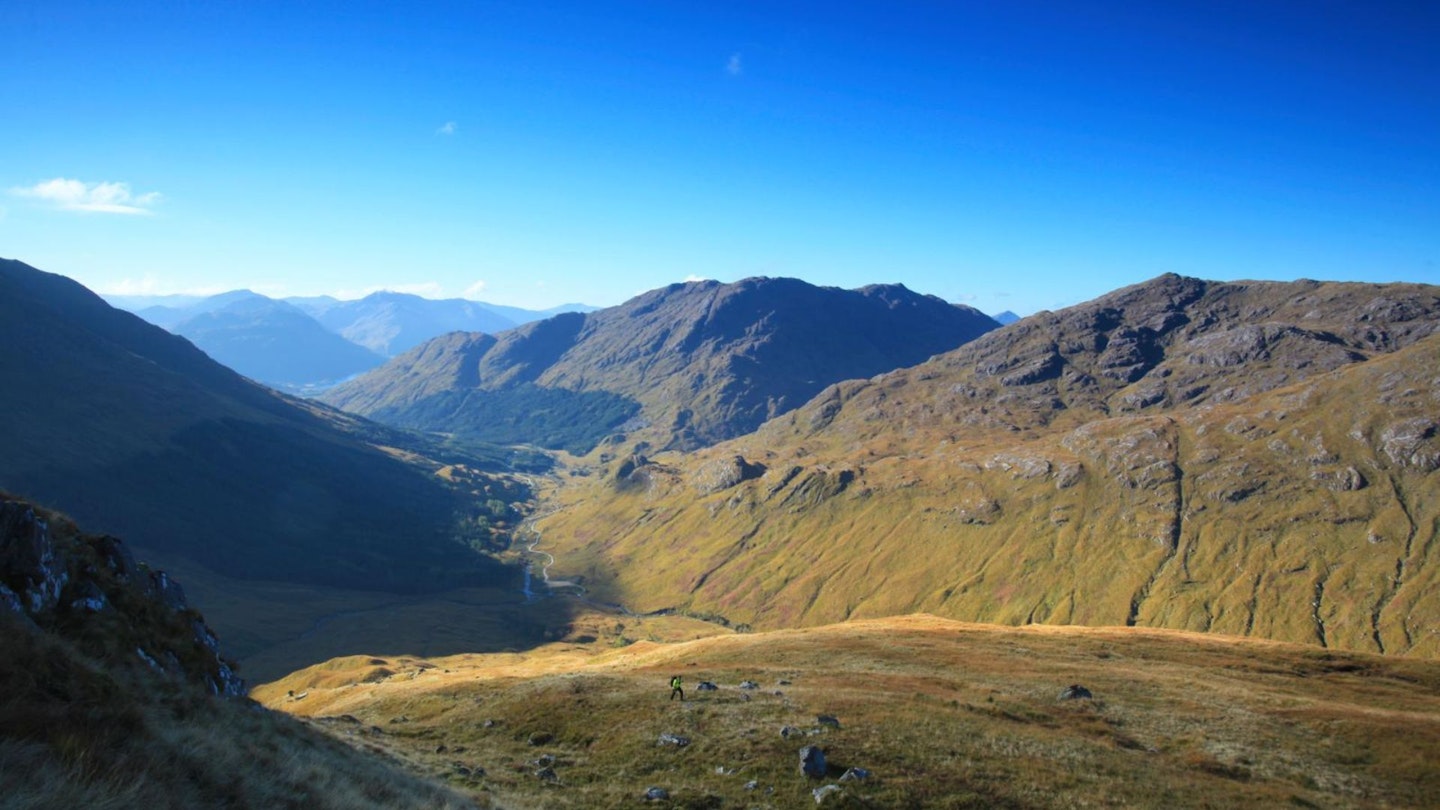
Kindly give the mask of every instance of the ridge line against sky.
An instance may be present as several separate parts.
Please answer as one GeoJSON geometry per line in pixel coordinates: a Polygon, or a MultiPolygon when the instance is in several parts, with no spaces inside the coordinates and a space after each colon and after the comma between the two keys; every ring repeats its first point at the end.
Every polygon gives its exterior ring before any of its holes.
{"type": "Polygon", "coordinates": [[[1440,280],[1440,4],[1401,2],[962,2],[733,4],[484,2],[91,2],[22,0],[0,6],[0,103],[9,118],[0,135],[0,253],[74,278],[102,293],[194,293],[246,288],[277,297],[395,290],[541,309],[574,302],[606,307],[653,288],[689,279],[788,276],[842,288],[892,282],[989,312],[1057,309],[1166,272],[1218,279],[1440,280]]]}

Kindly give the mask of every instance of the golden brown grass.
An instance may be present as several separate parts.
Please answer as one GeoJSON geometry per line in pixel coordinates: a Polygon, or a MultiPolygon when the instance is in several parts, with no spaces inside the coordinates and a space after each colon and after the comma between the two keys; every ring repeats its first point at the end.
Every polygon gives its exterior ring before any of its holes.
{"type": "Polygon", "coordinates": [[[1440,787],[1440,664],[1193,633],[1121,628],[994,627],[914,616],[763,634],[723,635],[670,645],[641,641],[627,646],[557,644],[522,654],[453,656],[441,659],[352,658],[305,670],[254,690],[262,703],[303,717],[358,746],[383,748],[423,774],[445,777],[483,802],[506,807],[615,807],[636,804],[651,785],[669,789],[674,807],[813,806],[811,791],[853,765],[872,771],[871,780],[843,783],[847,799],[869,807],[1054,807],[1423,806],[1440,787]],[[823,746],[833,768],[827,781],[808,780],[797,774],[797,750],[808,743],[823,746]],[[667,678],[678,672],[686,678],[687,702],[668,702],[667,678]],[[1076,682],[1094,691],[1094,700],[1058,701],[1058,692],[1076,682]],[[657,744],[663,732],[691,738],[684,749],[657,744]],[[818,724],[821,713],[839,717],[839,730],[818,724]],[[696,692],[700,679],[717,682],[720,691],[696,692]],[[535,776],[548,762],[557,782],[535,776]],[[800,729],[801,737],[781,738],[784,725],[800,729]],[[755,680],[761,689],[741,690],[742,680],[755,680]]]}
{"type": "Polygon", "coordinates": [[[774,629],[924,611],[964,620],[1020,625],[1029,623],[1157,626],[1277,639],[1355,650],[1440,657],[1440,635],[1426,629],[1440,613],[1439,472],[1414,459],[1439,449],[1433,436],[1409,459],[1384,438],[1399,424],[1433,417],[1437,337],[1398,352],[1245,400],[1146,416],[1060,411],[1052,424],[1020,429],[955,421],[968,415],[938,383],[886,400],[887,379],[868,384],[874,419],[854,416],[808,433],[805,414],[770,423],[759,433],[689,457],[666,453],[631,487],[615,486],[615,463],[584,462],[591,472],[546,495],[555,513],[538,522],[561,578],[580,577],[596,598],[642,611],[670,608],[722,615],[735,624],[774,629]],[[738,454],[768,467],[761,477],[709,495],[696,490],[695,477],[708,462],[738,454]],[[1339,483],[1353,472],[1359,488],[1339,483]]]}

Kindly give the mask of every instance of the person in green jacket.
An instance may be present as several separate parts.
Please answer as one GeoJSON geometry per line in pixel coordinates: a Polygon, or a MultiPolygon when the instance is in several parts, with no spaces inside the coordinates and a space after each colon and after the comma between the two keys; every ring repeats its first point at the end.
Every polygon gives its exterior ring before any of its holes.
{"type": "Polygon", "coordinates": [[[683,703],[684,697],[683,690],[681,686],[682,682],[681,676],[677,675],[670,680],[671,692],[670,699],[672,700],[678,695],[683,703]]]}

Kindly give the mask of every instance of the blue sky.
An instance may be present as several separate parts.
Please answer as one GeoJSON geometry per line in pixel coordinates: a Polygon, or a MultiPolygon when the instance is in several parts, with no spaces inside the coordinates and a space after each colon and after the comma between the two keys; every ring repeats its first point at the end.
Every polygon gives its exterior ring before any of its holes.
{"type": "Polygon", "coordinates": [[[843,288],[890,281],[991,312],[1053,310],[1168,271],[1217,279],[1440,280],[1440,4],[1424,2],[893,2],[889,3],[681,2],[90,2],[11,0],[0,7],[0,255],[73,277],[100,292],[165,293],[251,288],[271,295],[358,294],[381,287],[537,308],[568,302],[611,305],[647,289],[689,278],[794,277],[843,288]]]}

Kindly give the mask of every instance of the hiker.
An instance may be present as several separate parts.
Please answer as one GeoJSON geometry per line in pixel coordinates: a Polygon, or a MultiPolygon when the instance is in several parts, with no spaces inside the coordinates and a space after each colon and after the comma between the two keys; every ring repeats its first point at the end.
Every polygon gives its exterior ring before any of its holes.
{"type": "Polygon", "coordinates": [[[677,693],[683,703],[684,697],[683,690],[681,686],[682,681],[681,676],[677,675],[670,680],[671,692],[670,699],[672,700],[676,697],[677,693]]]}

